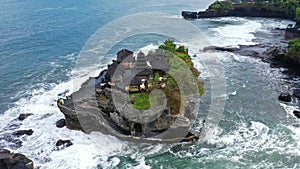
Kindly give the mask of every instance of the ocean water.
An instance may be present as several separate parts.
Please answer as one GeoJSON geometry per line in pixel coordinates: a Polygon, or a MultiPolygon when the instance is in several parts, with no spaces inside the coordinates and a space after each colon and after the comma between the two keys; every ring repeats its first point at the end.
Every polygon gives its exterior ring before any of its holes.
{"type": "MultiPolygon", "coordinates": [[[[175,18],[180,17],[181,10],[196,10],[205,9],[211,1],[156,1],[152,0],[130,1],[119,0],[113,1],[55,1],[47,2],[31,0],[21,1],[3,0],[0,7],[0,75],[1,79],[0,84],[0,148],[7,148],[24,154],[34,160],[36,168],[176,168],[300,168],[299,158],[300,154],[300,131],[292,125],[300,123],[292,114],[298,101],[294,100],[294,104],[285,104],[278,102],[277,98],[281,91],[290,91],[299,86],[299,77],[289,78],[279,69],[270,68],[269,64],[258,59],[224,52],[220,53],[216,52],[210,59],[219,61],[224,68],[226,80],[226,102],[219,125],[209,129],[205,137],[197,142],[171,145],[157,144],[135,144],[121,141],[113,137],[97,133],[87,135],[79,131],[72,131],[65,128],[59,129],[55,127],[55,122],[64,117],[55,105],[58,93],[62,92],[68,89],[73,90],[74,69],[79,54],[88,39],[100,28],[114,20],[127,15],[144,12],[164,12],[175,18]],[[13,132],[22,129],[34,129],[33,135],[16,138],[11,141],[8,136],[13,132]],[[75,144],[70,147],[58,150],[55,146],[57,139],[70,139],[75,144]],[[20,113],[33,113],[27,119],[22,122],[15,120],[20,113]],[[101,136],[99,140],[93,139],[93,135],[101,136]]],[[[224,18],[190,21],[205,34],[211,45],[225,46],[252,45],[257,31],[268,32],[276,27],[284,27],[292,21],[276,19],[252,18],[232,18],[224,18]]],[[[199,51],[199,46],[193,46],[194,42],[187,42],[190,52],[198,56],[192,58],[197,68],[202,72],[199,78],[205,80],[206,94],[201,98],[198,118],[199,122],[208,116],[212,93],[211,82],[211,74],[202,62],[203,58],[209,56],[199,51]]],[[[115,52],[124,47],[136,51],[141,48],[147,50],[155,47],[167,37],[159,35],[148,34],[130,37],[115,45],[107,54],[107,58],[99,64],[99,69],[103,68],[114,56],[115,52]]]]}

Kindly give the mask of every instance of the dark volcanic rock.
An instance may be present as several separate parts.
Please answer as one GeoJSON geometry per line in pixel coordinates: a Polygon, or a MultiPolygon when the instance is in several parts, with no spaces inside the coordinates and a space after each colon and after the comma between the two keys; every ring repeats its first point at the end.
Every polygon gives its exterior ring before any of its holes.
{"type": "Polygon", "coordinates": [[[196,12],[184,11],[183,10],[181,15],[186,19],[196,19],[199,17],[197,15],[199,14],[196,12]]]}
{"type": "Polygon", "coordinates": [[[26,114],[20,114],[18,118],[19,121],[23,121],[25,119],[29,116],[34,115],[32,113],[28,113],[26,114]]]}
{"type": "Polygon", "coordinates": [[[13,153],[9,151],[4,149],[0,149],[0,169],[32,169],[34,168],[33,163],[33,161],[24,156],[24,155],[16,153],[13,153]]]}
{"type": "Polygon", "coordinates": [[[56,146],[63,146],[68,147],[74,144],[69,140],[60,140],[62,139],[59,140],[56,142],[56,146]]]}
{"type": "Polygon", "coordinates": [[[293,110],[293,114],[298,118],[300,118],[300,112],[296,110],[294,112],[293,110]]]}
{"type": "Polygon", "coordinates": [[[293,12],[286,13],[284,9],[272,7],[266,7],[253,4],[235,4],[237,5],[233,5],[233,8],[228,10],[208,9],[205,11],[201,11],[196,15],[192,12],[188,12],[184,11],[182,12],[182,16],[187,19],[213,18],[218,17],[258,17],[275,18],[279,18],[295,20],[295,15],[293,12]]]}
{"type": "Polygon", "coordinates": [[[204,47],[203,50],[203,52],[210,51],[214,51],[214,50],[218,51],[222,51],[233,52],[239,50],[239,48],[225,47],[211,46],[207,46],[209,47],[204,47]]]}
{"type": "Polygon", "coordinates": [[[280,68],[280,65],[276,63],[270,63],[270,67],[273,68],[280,68]]]}
{"type": "Polygon", "coordinates": [[[282,92],[278,98],[278,100],[287,102],[291,102],[292,100],[290,93],[286,92],[283,93],[282,92]]]}
{"type": "Polygon", "coordinates": [[[61,119],[56,122],[56,127],[60,128],[64,128],[62,127],[66,126],[66,122],[65,119],[61,119]]]}
{"type": "Polygon", "coordinates": [[[295,89],[293,92],[293,96],[296,96],[294,97],[300,98],[300,89],[295,89]]]}
{"type": "Polygon", "coordinates": [[[28,135],[28,136],[32,135],[33,131],[34,130],[31,129],[27,130],[19,130],[11,134],[17,136],[28,135]]]}

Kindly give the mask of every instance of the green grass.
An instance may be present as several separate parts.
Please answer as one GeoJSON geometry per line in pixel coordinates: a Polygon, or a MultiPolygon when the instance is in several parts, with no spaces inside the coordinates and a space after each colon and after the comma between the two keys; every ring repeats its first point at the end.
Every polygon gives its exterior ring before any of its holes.
{"type": "Polygon", "coordinates": [[[107,99],[104,94],[100,94],[99,96],[99,100],[106,101],[107,99]]]}
{"type": "Polygon", "coordinates": [[[132,96],[136,96],[134,97],[136,98],[134,103],[133,106],[136,109],[141,110],[145,110],[150,108],[151,106],[149,98],[149,94],[145,93],[133,93],[135,94],[130,94],[129,96],[130,100],[132,100],[132,96]]]}

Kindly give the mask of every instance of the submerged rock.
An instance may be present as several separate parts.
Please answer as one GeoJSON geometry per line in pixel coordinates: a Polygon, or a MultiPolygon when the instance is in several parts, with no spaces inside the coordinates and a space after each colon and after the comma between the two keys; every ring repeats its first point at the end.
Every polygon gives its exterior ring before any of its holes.
{"type": "Polygon", "coordinates": [[[0,149],[0,169],[32,169],[34,168],[33,161],[24,156],[24,155],[16,153],[13,153],[8,150],[4,149],[0,149]]]}
{"type": "Polygon", "coordinates": [[[17,136],[28,135],[29,136],[33,134],[33,130],[31,129],[27,130],[19,130],[11,134],[17,136]]]}
{"type": "Polygon", "coordinates": [[[293,114],[298,118],[300,118],[300,111],[295,110],[294,112],[293,110],[293,114]]]}
{"type": "Polygon", "coordinates": [[[20,114],[18,118],[19,121],[23,121],[24,120],[28,117],[34,114],[31,113],[27,113],[25,114],[20,114]]]}
{"type": "Polygon", "coordinates": [[[63,140],[61,139],[57,141],[56,144],[57,147],[62,146],[68,147],[74,144],[69,140],[63,140]]]}
{"type": "Polygon", "coordinates": [[[60,128],[64,128],[62,127],[66,126],[66,122],[65,119],[61,119],[56,122],[56,127],[60,128]]]}
{"type": "Polygon", "coordinates": [[[290,93],[287,92],[283,92],[283,94],[282,92],[278,98],[278,100],[286,102],[291,102],[292,100],[290,93]]]}

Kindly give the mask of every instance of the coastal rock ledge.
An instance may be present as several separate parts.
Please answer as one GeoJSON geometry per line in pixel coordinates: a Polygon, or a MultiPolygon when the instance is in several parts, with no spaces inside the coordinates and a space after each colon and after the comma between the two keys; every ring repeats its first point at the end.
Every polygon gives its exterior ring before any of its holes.
{"type": "Polygon", "coordinates": [[[181,15],[186,19],[196,19],[205,18],[226,17],[256,17],[277,18],[290,19],[294,20],[295,18],[295,14],[293,11],[289,11],[278,7],[275,7],[269,4],[263,4],[263,5],[252,3],[232,3],[228,1],[216,1],[216,2],[211,5],[210,5],[208,9],[204,11],[195,12],[189,11],[182,11],[181,15]]]}
{"type": "Polygon", "coordinates": [[[13,153],[8,150],[4,149],[0,149],[0,169],[32,169],[34,168],[33,161],[24,156],[24,155],[16,153],[13,153]]]}

